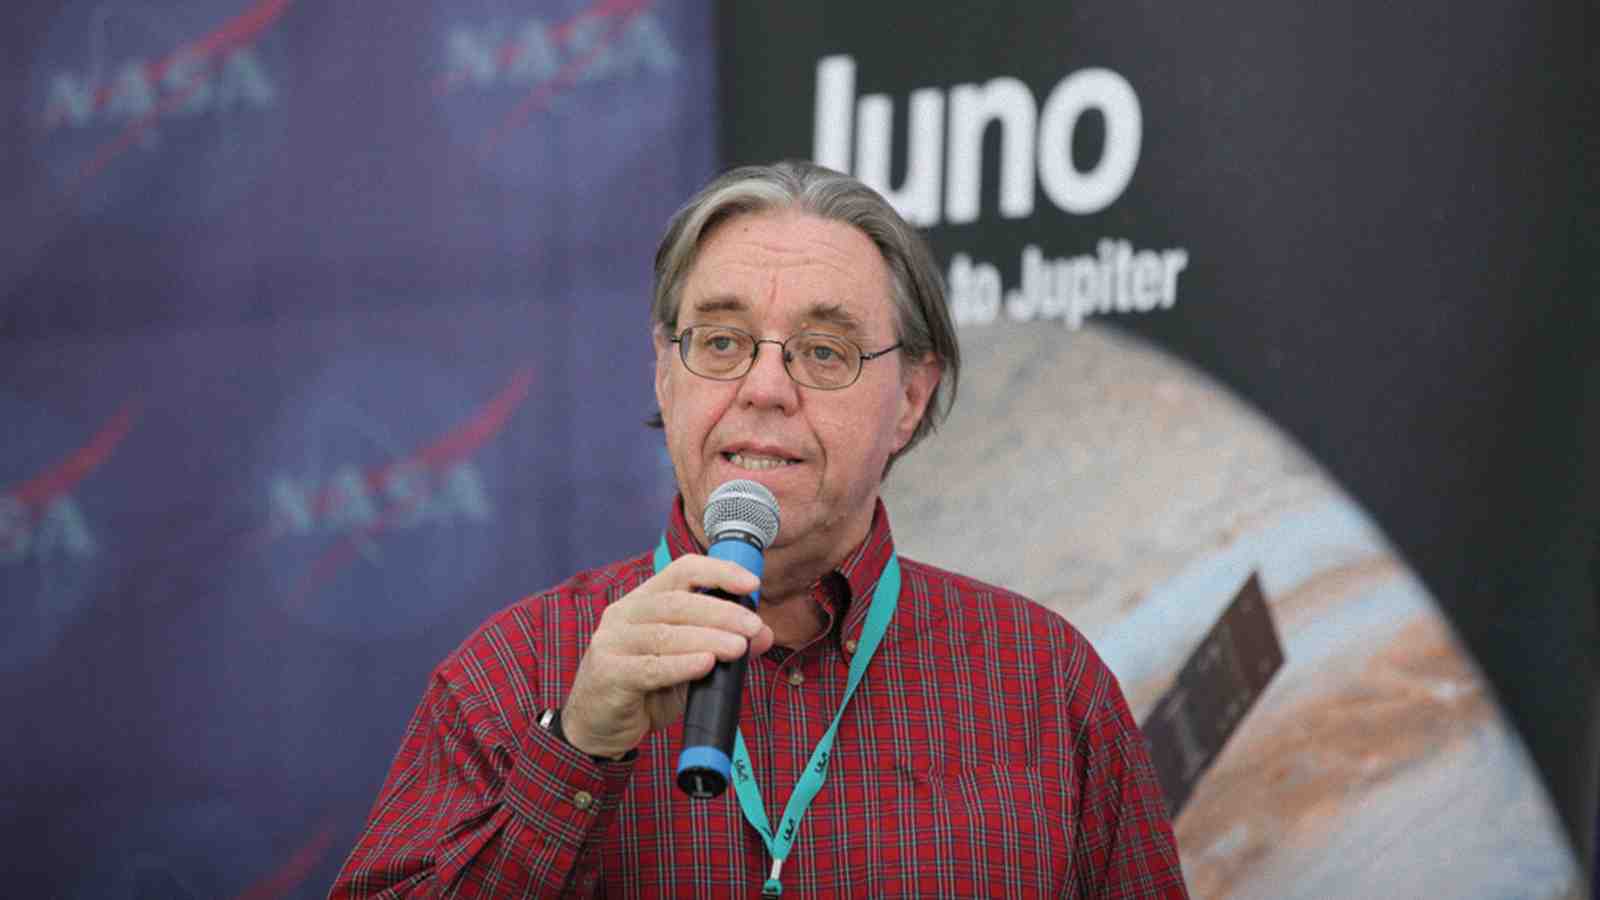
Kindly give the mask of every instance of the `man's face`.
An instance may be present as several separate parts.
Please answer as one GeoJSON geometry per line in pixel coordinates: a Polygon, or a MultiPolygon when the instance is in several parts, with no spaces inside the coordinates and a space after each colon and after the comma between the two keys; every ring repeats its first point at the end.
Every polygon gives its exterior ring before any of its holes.
{"type": "MultiPolygon", "coordinates": [[[[772,549],[794,548],[796,557],[820,556],[834,564],[866,534],[886,460],[910,439],[940,374],[936,362],[908,360],[900,350],[864,363],[859,380],[846,389],[829,391],[800,386],[785,372],[779,346],[763,343],[751,371],[738,381],[713,381],[687,371],[667,334],[657,332],[656,390],[668,446],[691,525],[699,536],[704,508],[712,490],[731,479],[753,479],[771,489],[779,501],[781,528],[772,549]]],[[[682,288],[677,328],[709,324],[734,325],[762,339],[783,340],[800,331],[821,331],[848,337],[871,353],[897,342],[890,272],[870,238],[850,225],[788,210],[739,215],[718,225],[705,239],[682,288]]]]}

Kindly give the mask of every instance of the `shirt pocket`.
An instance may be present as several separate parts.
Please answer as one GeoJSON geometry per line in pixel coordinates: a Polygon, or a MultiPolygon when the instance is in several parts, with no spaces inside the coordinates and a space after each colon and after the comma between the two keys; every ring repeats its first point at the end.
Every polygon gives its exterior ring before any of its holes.
{"type": "Polygon", "coordinates": [[[919,771],[904,767],[897,773],[901,786],[915,797],[913,815],[922,819],[921,840],[936,842],[937,850],[923,858],[935,860],[941,883],[959,886],[956,893],[964,896],[1023,897],[1054,895],[1056,886],[1065,884],[1070,857],[1060,797],[1038,769],[1021,765],[985,764],[963,767],[940,765],[919,771]]]}

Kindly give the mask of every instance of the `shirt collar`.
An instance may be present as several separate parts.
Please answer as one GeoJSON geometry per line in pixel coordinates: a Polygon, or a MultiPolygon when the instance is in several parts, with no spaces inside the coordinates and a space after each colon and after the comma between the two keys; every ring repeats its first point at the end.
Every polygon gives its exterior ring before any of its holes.
{"type": "MultiPolygon", "coordinates": [[[[856,638],[864,624],[871,593],[895,549],[886,509],[880,498],[876,503],[871,525],[865,538],[833,569],[812,586],[811,596],[827,612],[830,625],[836,622],[841,608],[845,614],[843,628],[833,629],[845,642],[856,638]],[[844,591],[830,590],[830,582],[835,586],[842,586],[844,591]]],[[[704,554],[707,550],[695,537],[687,522],[682,499],[680,494],[674,501],[666,533],[666,543],[672,558],[688,553],[704,554]]]]}

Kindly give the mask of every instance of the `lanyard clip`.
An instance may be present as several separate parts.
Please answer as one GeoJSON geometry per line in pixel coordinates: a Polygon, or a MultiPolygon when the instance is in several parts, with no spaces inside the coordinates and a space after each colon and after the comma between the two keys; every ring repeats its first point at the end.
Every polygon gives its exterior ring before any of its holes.
{"type": "Polygon", "coordinates": [[[770,874],[762,889],[762,897],[781,897],[782,889],[780,876],[783,863],[783,859],[774,859],[770,874]]]}

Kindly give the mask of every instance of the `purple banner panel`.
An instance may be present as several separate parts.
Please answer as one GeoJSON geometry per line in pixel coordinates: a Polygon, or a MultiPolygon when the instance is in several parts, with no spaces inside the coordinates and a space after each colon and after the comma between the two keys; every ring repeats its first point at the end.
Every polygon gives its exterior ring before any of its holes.
{"type": "Polygon", "coordinates": [[[650,547],[673,491],[659,436],[651,431],[650,254],[668,215],[715,167],[712,16],[707,4],[412,2],[362,9],[267,0],[119,5],[74,2],[18,12],[1,92],[26,126],[0,139],[13,206],[0,216],[0,233],[12,249],[0,268],[0,666],[0,773],[8,801],[0,815],[9,890],[21,896],[322,897],[360,828],[431,669],[489,614],[585,566],[650,547]]]}

